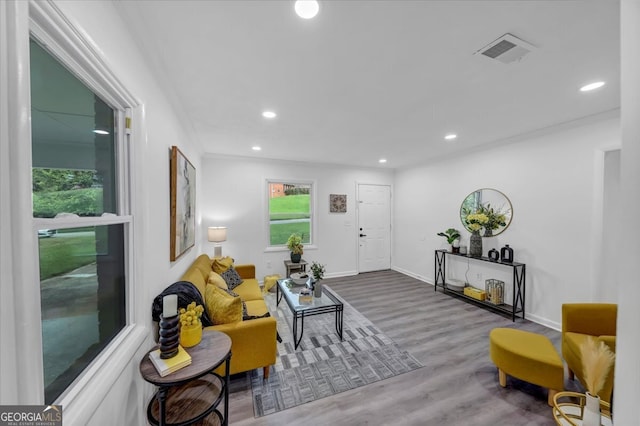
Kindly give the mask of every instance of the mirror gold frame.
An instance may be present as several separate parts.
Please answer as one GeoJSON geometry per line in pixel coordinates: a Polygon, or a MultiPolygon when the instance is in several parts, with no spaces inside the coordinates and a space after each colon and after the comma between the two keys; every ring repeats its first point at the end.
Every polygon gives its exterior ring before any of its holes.
{"type": "Polygon", "coordinates": [[[482,188],[470,193],[463,201],[460,208],[460,219],[464,227],[470,232],[471,231],[465,222],[465,218],[468,213],[475,213],[481,206],[487,209],[491,209],[498,214],[504,214],[504,226],[499,226],[495,229],[491,229],[485,228],[483,236],[488,237],[498,235],[506,230],[512,221],[513,214],[513,210],[511,202],[505,194],[497,190],[490,188],[482,188]]]}

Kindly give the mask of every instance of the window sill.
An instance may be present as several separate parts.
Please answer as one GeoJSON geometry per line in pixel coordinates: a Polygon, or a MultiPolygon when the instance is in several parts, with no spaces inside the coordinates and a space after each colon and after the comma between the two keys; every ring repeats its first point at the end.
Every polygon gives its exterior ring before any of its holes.
{"type": "Polygon", "coordinates": [[[64,406],[64,424],[87,424],[124,370],[130,367],[131,362],[136,362],[135,356],[141,347],[150,337],[150,333],[146,327],[138,325],[130,325],[117,336],[86,371],[79,377],[55,403],[64,406]]]}

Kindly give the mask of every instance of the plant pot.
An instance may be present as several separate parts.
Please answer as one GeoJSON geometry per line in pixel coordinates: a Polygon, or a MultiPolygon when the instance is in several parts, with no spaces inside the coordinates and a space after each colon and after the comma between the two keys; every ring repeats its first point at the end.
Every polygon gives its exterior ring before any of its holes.
{"type": "Polygon", "coordinates": [[[180,330],[180,345],[186,348],[191,347],[196,345],[201,342],[202,336],[202,324],[194,324],[187,326],[182,326],[180,330]]]}
{"type": "Polygon", "coordinates": [[[296,263],[300,263],[302,254],[294,254],[292,251],[290,255],[291,262],[296,263]]]}

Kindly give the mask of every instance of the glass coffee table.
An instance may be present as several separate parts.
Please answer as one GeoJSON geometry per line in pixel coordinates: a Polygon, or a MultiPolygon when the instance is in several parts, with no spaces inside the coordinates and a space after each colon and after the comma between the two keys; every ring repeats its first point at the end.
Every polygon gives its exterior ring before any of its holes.
{"type": "Polygon", "coordinates": [[[343,339],[343,304],[336,295],[328,287],[323,287],[323,292],[321,297],[316,297],[312,295],[312,299],[308,302],[300,301],[299,296],[300,290],[307,286],[295,284],[291,279],[282,279],[277,281],[276,296],[278,306],[283,296],[289,308],[293,315],[293,329],[294,349],[297,349],[302,338],[304,330],[304,318],[310,316],[331,313],[335,313],[335,325],[336,331],[341,340],[343,339]],[[298,337],[298,324],[300,321],[300,331],[298,337]]]}

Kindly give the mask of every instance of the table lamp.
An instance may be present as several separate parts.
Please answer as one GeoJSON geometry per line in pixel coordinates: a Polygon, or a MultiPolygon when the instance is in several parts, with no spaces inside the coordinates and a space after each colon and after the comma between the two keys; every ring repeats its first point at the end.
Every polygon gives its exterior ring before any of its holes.
{"type": "Polygon", "coordinates": [[[208,227],[208,241],[215,243],[214,250],[214,257],[222,257],[222,247],[220,243],[226,241],[227,237],[227,227],[208,227]]]}

